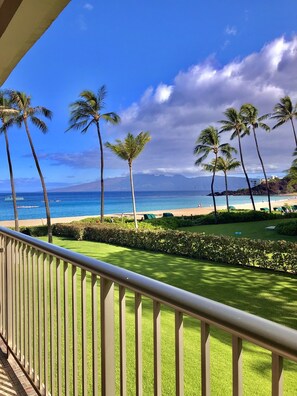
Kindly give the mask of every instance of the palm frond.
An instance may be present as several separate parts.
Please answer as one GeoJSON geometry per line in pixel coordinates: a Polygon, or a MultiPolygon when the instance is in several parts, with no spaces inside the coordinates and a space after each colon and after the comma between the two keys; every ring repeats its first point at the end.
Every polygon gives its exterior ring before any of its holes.
{"type": "Polygon", "coordinates": [[[33,125],[37,128],[43,133],[47,133],[48,129],[48,128],[44,121],[39,118],[35,116],[31,116],[30,119],[33,125]]]}

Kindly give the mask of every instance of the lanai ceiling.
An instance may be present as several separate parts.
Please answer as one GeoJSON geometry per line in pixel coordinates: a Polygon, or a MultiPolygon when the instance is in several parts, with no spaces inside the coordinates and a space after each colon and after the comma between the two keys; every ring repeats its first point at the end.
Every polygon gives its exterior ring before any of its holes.
{"type": "Polygon", "coordinates": [[[42,35],[70,1],[71,0],[0,0],[0,85],[2,85],[17,64],[26,53],[42,35]]]}

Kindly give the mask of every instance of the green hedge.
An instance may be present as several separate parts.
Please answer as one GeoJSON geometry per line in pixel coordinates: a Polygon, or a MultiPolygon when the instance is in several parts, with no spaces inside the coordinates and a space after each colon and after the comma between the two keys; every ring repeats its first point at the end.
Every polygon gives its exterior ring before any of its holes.
{"type": "Polygon", "coordinates": [[[53,235],[55,236],[64,237],[72,239],[79,240],[83,239],[83,235],[85,226],[82,224],[77,222],[75,223],[68,223],[64,224],[58,223],[53,225],[53,235]]]}
{"type": "Polygon", "coordinates": [[[107,225],[93,226],[88,226],[84,229],[78,229],[77,225],[70,225],[63,224],[54,226],[54,235],[65,236],[74,238],[100,242],[134,248],[171,254],[235,265],[253,266],[288,272],[287,271],[297,274],[297,244],[284,241],[254,240],[243,238],[238,239],[232,237],[209,235],[179,231],[167,230],[139,230],[137,233],[135,230],[112,227],[107,225]]]}
{"type": "Polygon", "coordinates": [[[278,233],[282,235],[295,236],[297,236],[297,221],[291,221],[286,223],[280,224],[279,223],[276,227],[277,234],[278,233]]]}
{"type": "Polygon", "coordinates": [[[46,236],[48,233],[48,229],[46,225],[42,226],[36,226],[20,227],[20,232],[27,235],[31,236],[36,237],[46,236]]]}

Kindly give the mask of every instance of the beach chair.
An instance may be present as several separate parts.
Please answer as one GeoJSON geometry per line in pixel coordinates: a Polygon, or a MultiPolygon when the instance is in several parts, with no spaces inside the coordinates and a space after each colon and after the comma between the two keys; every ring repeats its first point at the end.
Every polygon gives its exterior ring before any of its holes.
{"type": "Polygon", "coordinates": [[[174,217],[174,215],[172,213],[166,212],[164,214],[163,212],[163,217],[174,217]]]}
{"type": "Polygon", "coordinates": [[[154,214],[144,214],[144,220],[149,220],[157,218],[156,217],[156,215],[154,214]]]}

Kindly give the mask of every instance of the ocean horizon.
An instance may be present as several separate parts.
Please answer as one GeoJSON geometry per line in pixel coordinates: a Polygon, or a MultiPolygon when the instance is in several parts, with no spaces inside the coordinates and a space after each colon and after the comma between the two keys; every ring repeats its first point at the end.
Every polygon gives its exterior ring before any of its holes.
{"type": "MultiPolygon", "coordinates": [[[[167,210],[199,207],[212,207],[212,197],[207,195],[209,191],[168,191],[144,192],[136,192],[136,206],[138,214],[156,210],[167,210]]],[[[100,192],[49,192],[48,195],[50,205],[51,218],[85,216],[95,216],[100,214],[100,192]]],[[[44,201],[42,192],[36,192],[32,193],[18,193],[18,199],[17,203],[19,219],[23,220],[28,219],[43,219],[46,217],[45,212],[44,201]]],[[[131,191],[120,191],[118,192],[105,192],[105,215],[112,214],[132,213],[131,191]]],[[[4,193],[0,193],[0,221],[14,220],[13,207],[13,203],[9,199],[11,195],[4,193]]],[[[250,203],[250,196],[229,196],[230,205],[235,205],[250,203]]],[[[263,206],[267,206],[267,196],[254,196],[255,202],[263,202],[263,206]]],[[[225,196],[220,196],[215,198],[218,206],[226,205],[225,196]]],[[[279,195],[271,198],[275,201],[285,199],[288,197],[279,195]]]]}

